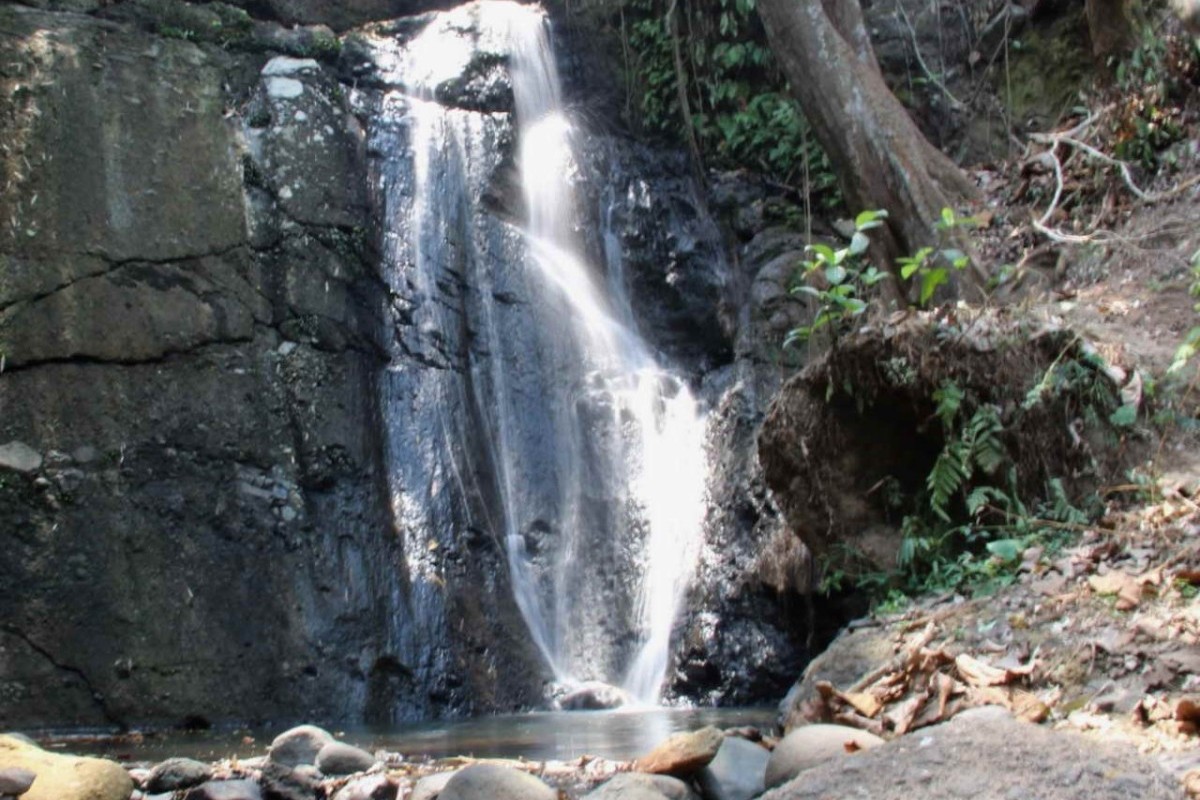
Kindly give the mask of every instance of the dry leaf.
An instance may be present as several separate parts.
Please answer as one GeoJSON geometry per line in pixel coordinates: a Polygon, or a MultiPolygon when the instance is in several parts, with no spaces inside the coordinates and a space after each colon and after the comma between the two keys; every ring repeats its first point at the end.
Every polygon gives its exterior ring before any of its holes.
{"type": "Polygon", "coordinates": [[[1049,706],[1032,693],[1016,689],[1012,694],[1010,702],[1010,707],[1013,713],[1017,718],[1027,722],[1038,723],[1042,722],[1049,716],[1050,710],[1049,706]]]}
{"type": "Polygon", "coordinates": [[[860,745],[853,740],[849,740],[843,743],[843,747],[846,753],[851,754],[855,753],[862,749],[860,745]]]}
{"type": "Polygon", "coordinates": [[[966,683],[978,687],[998,686],[1008,683],[1012,677],[1011,673],[1007,670],[993,667],[967,654],[961,654],[955,660],[955,666],[959,674],[966,683]]]}
{"type": "Polygon", "coordinates": [[[839,693],[838,697],[847,703],[860,713],[867,717],[872,718],[876,716],[883,707],[883,703],[872,694],[863,692],[864,693],[839,693]]]}
{"type": "Polygon", "coordinates": [[[1191,798],[1200,798],[1200,769],[1188,771],[1183,777],[1182,782],[1185,790],[1191,798]]]}
{"type": "Polygon", "coordinates": [[[926,691],[914,695],[896,706],[884,715],[885,719],[890,722],[895,733],[900,736],[908,732],[929,695],[926,691]]]}
{"type": "Polygon", "coordinates": [[[1178,701],[1175,707],[1174,714],[1174,719],[1181,722],[1195,725],[1200,723],[1200,703],[1191,698],[1185,698],[1178,701]]]}
{"type": "MultiPolygon", "coordinates": [[[[1175,581],[1182,581],[1194,586],[1200,586],[1200,570],[1190,569],[1178,570],[1174,575],[1175,581]]],[[[1197,778],[1200,778],[1200,771],[1196,771],[1197,778]]]]}

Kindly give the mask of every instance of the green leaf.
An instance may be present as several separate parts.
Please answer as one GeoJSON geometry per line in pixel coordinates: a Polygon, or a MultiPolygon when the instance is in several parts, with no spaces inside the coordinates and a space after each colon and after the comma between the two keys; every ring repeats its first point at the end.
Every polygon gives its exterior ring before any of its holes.
{"type": "Polygon", "coordinates": [[[859,213],[855,221],[855,226],[856,230],[865,230],[879,225],[881,220],[888,218],[887,210],[865,210],[859,213]]]}
{"type": "Polygon", "coordinates": [[[953,210],[948,207],[944,207],[941,212],[941,223],[944,227],[949,228],[955,226],[955,215],[953,210]]]}
{"type": "Polygon", "coordinates": [[[947,282],[948,279],[947,272],[944,268],[935,268],[925,272],[922,276],[919,304],[923,306],[927,304],[934,294],[939,286],[947,282]]]}
{"type": "Polygon", "coordinates": [[[833,249],[826,244],[816,244],[807,245],[806,250],[815,254],[818,260],[824,261],[831,264],[836,262],[836,257],[833,249]]]}
{"type": "Polygon", "coordinates": [[[1137,407],[1133,404],[1124,404],[1109,415],[1109,422],[1117,427],[1130,427],[1136,422],[1137,414],[1137,407]]]}
{"type": "Polygon", "coordinates": [[[901,266],[900,272],[902,278],[906,280],[912,277],[916,273],[919,268],[919,264],[915,263],[908,263],[901,266]]]}
{"type": "Polygon", "coordinates": [[[849,255],[854,256],[860,255],[868,249],[870,242],[869,237],[859,229],[853,235],[849,247],[849,255]]]}
{"type": "Polygon", "coordinates": [[[958,269],[963,268],[967,261],[967,255],[960,250],[956,249],[948,249],[941,251],[944,258],[958,269]]]}
{"type": "Polygon", "coordinates": [[[1003,563],[1010,564],[1019,560],[1023,549],[1021,540],[1009,538],[992,541],[986,544],[986,549],[1003,563]]]}
{"type": "Polygon", "coordinates": [[[837,286],[845,281],[848,274],[845,268],[836,264],[829,267],[825,270],[825,274],[826,278],[831,285],[837,286]]]}

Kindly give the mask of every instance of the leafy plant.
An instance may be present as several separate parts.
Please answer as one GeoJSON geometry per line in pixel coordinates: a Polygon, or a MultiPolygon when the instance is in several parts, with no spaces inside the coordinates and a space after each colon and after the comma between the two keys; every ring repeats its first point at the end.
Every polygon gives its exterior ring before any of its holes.
{"type": "MultiPolygon", "coordinates": [[[[1168,370],[1169,373],[1178,373],[1191,361],[1200,350],[1200,326],[1193,326],[1186,335],[1183,341],[1176,350],[1173,361],[1168,370]]],[[[1191,270],[1193,281],[1188,289],[1192,297],[1200,298],[1200,249],[1193,254],[1191,261],[1191,270]]],[[[1195,306],[1195,311],[1200,312],[1200,301],[1195,306]]]]}
{"type": "Polygon", "coordinates": [[[1137,47],[1115,66],[1116,87],[1121,91],[1113,132],[1115,140],[1114,152],[1118,158],[1139,164],[1149,172],[1160,168],[1166,148],[1183,138],[1182,106],[1192,88],[1193,81],[1200,72],[1200,50],[1190,37],[1161,36],[1153,27],[1147,26],[1137,47]]]}
{"type": "Polygon", "coordinates": [[[867,290],[889,276],[868,264],[862,258],[870,244],[867,231],[880,226],[887,215],[884,210],[861,212],[855,220],[855,230],[848,245],[837,250],[825,244],[810,244],[805,250],[813,255],[813,259],[802,262],[804,282],[791,288],[792,294],[810,296],[817,301],[817,313],[810,325],[797,327],[789,332],[784,343],[785,348],[807,341],[817,332],[828,327],[832,342],[842,334],[848,322],[864,313],[868,307],[864,296],[867,290]]]}
{"type": "MultiPolygon", "coordinates": [[[[685,89],[692,110],[690,122],[705,159],[719,167],[751,169],[769,174],[778,183],[795,186],[804,183],[826,206],[840,203],[833,167],[810,133],[809,126],[786,87],[756,15],[755,0],[708,0],[676,8],[683,18],[679,25],[687,34],[682,42],[685,89]]],[[[679,105],[679,88],[671,32],[662,0],[626,0],[621,10],[631,18],[626,33],[628,76],[638,113],[635,122],[649,132],[678,139],[684,122],[679,105]]]]}
{"type": "MultiPolygon", "coordinates": [[[[959,249],[925,246],[911,256],[898,258],[897,263],[901,277],[905,280],[917,279],[919,287],[918,305],[926,306],[933,297],[938,288],[949,281],[951,270],[963,271],[969,264],[969,257],[959,249]]],[[[959,217],[951,208],[942,208],[941,217],[935,227],[941,235],[956,228],[977,226],[978,222],[974,217],[959,217]]]]}

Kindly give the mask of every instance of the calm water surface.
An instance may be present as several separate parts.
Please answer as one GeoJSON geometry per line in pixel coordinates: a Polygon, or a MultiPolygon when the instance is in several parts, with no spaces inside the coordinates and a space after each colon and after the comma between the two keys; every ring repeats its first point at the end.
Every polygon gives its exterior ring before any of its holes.
{"type": "MultiPolygon", "coordinates": [[[[642,755],[671,733],[714,725],[721,727],[754,726],[769,730],[776,712],[769,708],[749,709],[656,709],[592,712],[551,712],[423,722],[381,730],[369,728],[331,729],[340,738],[371,751],[380,749],[402,753],[407,759],[440,758],[460,755],[500,758],[523,757],[530,760],[565,760],[587,755],[623,760],[642,755]]],[[[44,746],[76,753],[100,755],[124,761],[149,762],[183,756],[210,761],[236,756],[242,758],[262,755],[281,729],[215,732],[167,732],[147,734],[138,742],[129,737],[103,738],[79,736],[58,737],[44,746]]]]}

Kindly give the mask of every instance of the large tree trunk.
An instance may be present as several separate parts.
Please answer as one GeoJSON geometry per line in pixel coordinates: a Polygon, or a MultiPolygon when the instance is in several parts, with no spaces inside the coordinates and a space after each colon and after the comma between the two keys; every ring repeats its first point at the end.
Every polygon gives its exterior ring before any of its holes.
{"type": "Polygon", "coordinates": [[[1094,57],[1101,61],[1105,61],[1110,57],[1124,55],[1131,49],[1136,39],[1131,7],[1131,0],[1087,0],[1085,6],[1090,38],[1094,57]]]}
{"type": "MultiPolygon", "coordinates": [[[[878,262],[893,271],[896,258],[913,253],[936,240],[933,225],[945,207],[961,210],[978,198],[977,190],[964,173],[947,157],[929,143],[885,84],[870,46],[858,0],[759,0],[758,7],[772,49],[803,111],[838,174],[840,188],[851,210],[885,209],[890,213],[884,235],[874,237],[873,253],[878,262]]],[[[974,263],[967,284],[979,284],[982,274],[974,263]]]]}

